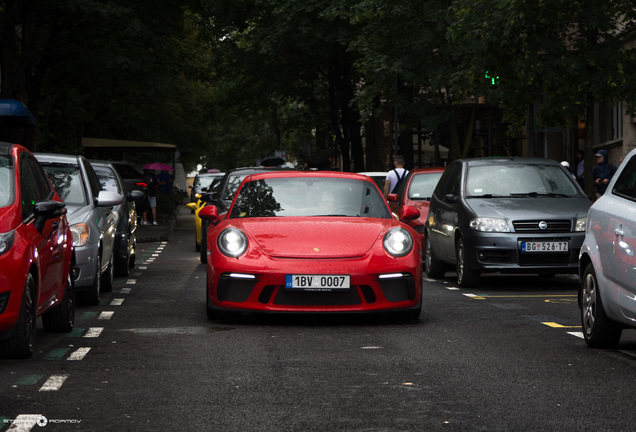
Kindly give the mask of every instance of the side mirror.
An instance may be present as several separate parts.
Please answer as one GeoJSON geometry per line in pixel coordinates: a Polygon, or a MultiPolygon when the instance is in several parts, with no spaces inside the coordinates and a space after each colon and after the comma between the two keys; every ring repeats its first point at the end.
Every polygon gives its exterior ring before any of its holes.
{"type": "Polygon", "coordinates": [[[387,199],[389,202],[398,202],[398,195],[394,193],[389,193],[387,199]]]}
{"type": "Polygon", "coordinates": [[[444,201],[448,203],[453,204],[457,203],[457,198],[455,195],[451,194],[447,194],[444,198],[444,201]]]}
{"type": "Polygon", "coordinates": [[[220,220],[217,206],[209,205],[204,207],[199,210],[199,218],[209,221],[213,224],[217,224],[220,220]]]}
{"type": "Polygon", "coordinates": [[[128,194],[127,199],[129,201],[137,201],[141,200],[145,198],[145,194],[142,191],[138,190],[133,190],[128,194]]]}
{"type": "Polygon", "coordinates": [[[45,224],[47,220],[56,218],[64,214],[66,214],[67,210],[64,203],[58,201],[50,200],[44,200],[36,203],[34,209],[35,220],[34,221],[34,225],[38,231],[38,232],[42,233],[45,224]]]}
{"type": "Polygon", "coordinates": [[[105,191],[100,191],[98,196],[96,199],[96,205],[100,207],[110,207],[115,206],[121,204],[123,200],[121,196],[115,192],[105,191]]]}
{"type": "Polygon", "coordinates": [[[402,209],[400,213],[400,220],[405,223],[407,223],[420,217],[420,212],[418,208],[411,206],[407,205],[402,207],[402,209]]]}

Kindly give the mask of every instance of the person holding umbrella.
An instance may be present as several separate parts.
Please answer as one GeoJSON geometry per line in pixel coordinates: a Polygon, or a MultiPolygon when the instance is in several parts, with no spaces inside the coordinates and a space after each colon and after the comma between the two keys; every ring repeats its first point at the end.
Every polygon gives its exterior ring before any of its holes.
{"type": "Polygon", "coordinates": [[[144,178],[147,185],[148,205],[143,212],[141,224],[144,225],[158,225],[157,218],[156,208],[157,204],[156,196],[158,181],[157,177],[153,171],[145,166],[144,169],[144,178]],[[152,223],[149,222],[147,213],[147,207],[150,207],[152,215],[152,223]]]}

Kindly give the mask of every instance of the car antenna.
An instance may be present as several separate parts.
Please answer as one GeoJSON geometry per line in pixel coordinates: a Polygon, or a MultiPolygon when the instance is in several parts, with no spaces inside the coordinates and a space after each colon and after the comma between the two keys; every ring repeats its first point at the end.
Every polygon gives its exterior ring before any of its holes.
{"type": "Polygon", "coordinates": [[[506,145],[503,145],[503,147],[510,158],[511,159],[513,159],[513,157],[508,149],[506,145]]]}

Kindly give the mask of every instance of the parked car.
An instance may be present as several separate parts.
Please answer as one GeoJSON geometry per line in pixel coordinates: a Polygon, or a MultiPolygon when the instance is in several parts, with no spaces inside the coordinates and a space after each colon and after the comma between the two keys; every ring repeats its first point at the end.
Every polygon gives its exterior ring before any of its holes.
{"type": "MultiPolygon", "coordinates": [[[[207,206],[200,210],[200,216],[213,224],[207,237],[207,313],[211,320],[226,312],[292,312],[315,313],[355,312],[396,312],[406,319],[417,319],[422,307],[421,284],[421,245],[416,232],[407,225],[393,218],[386,202],[376,186],[366,176],[350,173],[310,171],[277,171],[249,174],[242,182],[225,218],[221,218],[218,206],[207,206]]],[[[401,216],[405,220],[419,217],[417,209],[406,206],[401,216]]]]}
{"type": "Polygon", "coordinates": [[[226,173],[217,172],[215,173],[201,173],[196,175],[194,179],[193,184],[190,188],[190,202],[197,202],[201,195],[201,194],[212,190],[212,183],[216,180],[220,181],[226,173]]]}
{"type": "Polygon", "coordinates": [[[136,201],[136,209],[139,223],[140,218],[144,211],[147,211],[149,206],[147,200],[148,186],[144,176],[132,163],[125,161],[111,161],[112,165],[118,172],[124,181],[128,191],[139,190],[144,194],[144,199],[136,201]]]}
{"type": "Polygon", "coordinates": [[[388,172],[378,171],[370,171],[368,172],[360,172],[360,174],[366,175],[370,177],[378,186],[381,192],[383,192],[384,186],[388,172]]]}
{"type": "Polygon", "coordinates": [[[388,195],[389,206],[394,214],[400,214],[401,208],[407,205],[415,207],[420,211],[420,217],[409,222],[409,225],[415,229],[419,234],[424,245],[425,228],[425,224],[428,217],[430,202],[433,192],[445,168],[418,168],[411,170],[398,189],[397,193],[388,195]]]}
{"type": "Polygon", "coordinates": [[[626,157],[611,180],[605,193],[591,207],[588,214],[587,230],[581,251],[579,263],[579,273],[580,279],[579,300],[584,338],[590,347],[601,348],[611,348],[617,345],[621,337],[623,328],[636,328],[636,150],[632,150],[626,157]]]}
{"type": "Polygon", "coordinates": [[[68,209],[68,217],[75,247],[76,265],[74,270],[76,290],[84,303],[92,305],[100,304],[100,291],[111,291],[114,273],[114,248],[117,223],[117,215],[111,208],[122,203],[122,198],[119,194],[103,190],[98,177],[87,159],[82,156],[70,155],[36,153],[35,155],[68,209]]]}
{"type": "Polygon", "coordinates": [[[117,224],[114,249],[114,274],[117,276],[128,276],[131,268],[134,268],[136,257],[136,241],[137,219],[136,203],[144,199],[145,195],[140,189],[130,191],[114,166],[109,161],[99,161],[91,160],[90,162],[96,173],[104,190],[116,193],[122,197],[123,202],[112,209],[117,215],[117,224]]]}
{"type": "MultiPolygon", "coordinates": [[[[224,218],[243,179],[249,175],[262,172],[275,171],[289,171],[291,168],[281,167],[248,167],[238,168],[230,171],[223,176],[218,186],[215,186],[213,191],[201,195],[200,202],[197,206],[198,211],[207,205],[212,205],[217,206],[220,219],[224,218]]],[[[201,263],[207,263],[207,246],[205,240],[207,233],[208,223],[200,218],[199,213],[195,211],[196,222],[199,226],[200,236],[197,234],[198,243],[195,248],[200,252],[200,259],[201,263]]],[[[187,207],[192,209],[192,205],[187,207]]]]}
{"type": "Polygon", "coordinates": [[[449,264],[457,271],[457,283],[463,287],[478,285],[481,272],[531,273],[543,275],[569,274],[578,272],[578,257],[585,233],[587,211],[592,204],[572,177],[557,161],[538,158],[478,158],[453,161],[446,169],[436,187],[431,200],[425,235],[425,265],[428,276],[433,278],[443,276],[449,264]]]}
{"type": "Polygon", "coordinates": [[[36,330],[36,318],[41,316],[44,329],[48,331],[67,332],[73,330],[75,315],[75,297],[72,273],[74,255],[72,236],[66,216],[66,208],[35,158],[27,149],[19,145],[0,142],[0,356],[14,358],[27,358],[33,355],[36,330]]]}

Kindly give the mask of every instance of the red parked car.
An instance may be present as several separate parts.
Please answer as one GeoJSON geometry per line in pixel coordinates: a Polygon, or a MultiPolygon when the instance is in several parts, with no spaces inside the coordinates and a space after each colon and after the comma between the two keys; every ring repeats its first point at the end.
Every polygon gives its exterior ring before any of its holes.
{"type": "MultiPolygon", "coordinates": [[[[247,175],[241,184],[229,209],[228,216],[220,220],[217,206],[205,206],[198,215],[216,225],[211,227],[207,237],[207,312],[210,320],[225,312],[333,313],[354,312],[393,312],[405,319],[418,319],[422,307],[421,284],[421,245],[417,233],[407,225],[393,218],[385,200],[375,184],[366,176],[351,173],[311,171],[280,171],[247,175]]],[[[417,209],[406,205],[402,210],[401,220],[410,220],[419,217],[417,209]]]]}
{"type": "Polygon", "coordinates": [[[36,323],[36,318],[42,316],[44,329],[48,331],[63,332],[71,331],[74,325],[75,312],[73,279],[71,273],[74,249],[70,230],[66,217],[66,208],[34,156],[23,146],[0,142],[0,356],[12,358],[28,358],[33,354],[36,323]]]}
{"type": "Polygon", "coordinates": [[[425,230],[424,226],[429,212],[430,200],[434,190],[445,168],[416,168],[411,171],[407,177],[401,184],[396,194],[388,194],[389,206],[394,213],[399,215],[401,210],[405,206],[411,206],[417,208],[420,213],[420,217],[409,222],[408,224],[419,233],[423,245],[424,243],[425,230]]]}

